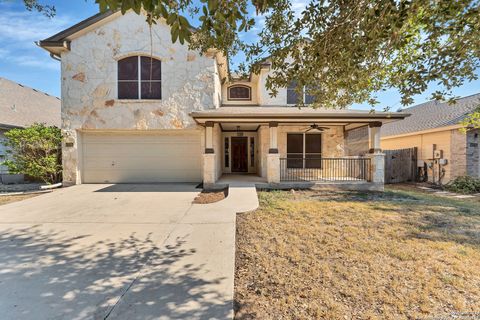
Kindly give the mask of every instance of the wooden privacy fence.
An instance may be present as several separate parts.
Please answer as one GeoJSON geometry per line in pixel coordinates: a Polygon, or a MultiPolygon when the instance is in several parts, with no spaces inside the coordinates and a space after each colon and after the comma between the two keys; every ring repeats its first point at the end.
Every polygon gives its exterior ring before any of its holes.
{"type": "Polygon", "coordinates": [[[416,181],[417,169],[417,147],[413,148],[392,150],[384,150],[385,156],[385,183],[400,183],[410,181],[416,181]]]}

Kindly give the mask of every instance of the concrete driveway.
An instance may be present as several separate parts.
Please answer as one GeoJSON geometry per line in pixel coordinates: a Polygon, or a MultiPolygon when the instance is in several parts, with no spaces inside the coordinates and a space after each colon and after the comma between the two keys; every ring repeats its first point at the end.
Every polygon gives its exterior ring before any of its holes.
{"type": "Polygon", "coordinates": [[[224,319],[232,318],[235,232],[235,213],[255,208],[258,202],[250,189],[231,190],[228,198],[216,204],[192,205],[192,201],[199,191],[191,184],[166,185],[81,185],[0,207],[0,317],[6,319],[224,319]],[[245,191],[251,199],[250,206],[245,206],[245,191]]]}

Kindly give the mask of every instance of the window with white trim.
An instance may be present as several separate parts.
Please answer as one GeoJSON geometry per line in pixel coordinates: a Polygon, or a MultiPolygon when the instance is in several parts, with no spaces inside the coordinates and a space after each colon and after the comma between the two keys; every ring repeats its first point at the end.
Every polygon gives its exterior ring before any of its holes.
{"type": "Polygon", "coordinates": [[[297,83],[296,81],[292,81],[287,88],[287,104],[297,104],[301,103],[308,104],[312,104],[314,100],[314,96],[308,94],[305,86],[303,87],[301,92],[301,96],[299,96],[299,94],[296,89],[297,89],[297,83]]]}
{"type": "Polygon", "coordinates": [[[131,56],[118,61],[118,99],[161,99],[161,61],[157,59],[145,56],[131,56]]]}

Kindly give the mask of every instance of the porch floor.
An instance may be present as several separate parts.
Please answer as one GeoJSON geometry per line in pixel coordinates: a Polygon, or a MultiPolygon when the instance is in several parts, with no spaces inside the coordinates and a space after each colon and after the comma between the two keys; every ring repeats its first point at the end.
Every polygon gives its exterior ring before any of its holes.
{"type": "Polygon", "coordinates": [[[261,177],[255,174],[223,174],[219,179],[216,184],[230,184],[228,185],[237,184],[250,184],[265,183],[267,182],[266,178],[261,177]]]}

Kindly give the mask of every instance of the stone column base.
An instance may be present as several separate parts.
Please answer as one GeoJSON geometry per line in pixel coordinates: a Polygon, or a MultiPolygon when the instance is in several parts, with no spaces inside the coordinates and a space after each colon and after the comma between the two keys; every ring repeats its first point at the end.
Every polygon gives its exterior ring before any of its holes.
{"type": "Polygon", "coordinates": [[[366,158],[367,157],[371,159],[371,170],[370,175],[371,179],[370,182],[383,185],[385,180],[385,154],[381,153],[373,153],[371,154],[366,154],[366,158]]]}
{"type": "Polygon", "coordinates": [[[278,154],[268,154],[267,157],[267,179],[268,183],[280,183],[280,155],[278,154]]]}
{"type": "Polygon", "coordinates": [[[216,182],[215,177],[216,173],[215,175],[216,170],[215,169],[215,154],[203,154],[203,181],[204,185],[212,185],[216,182]]]}

